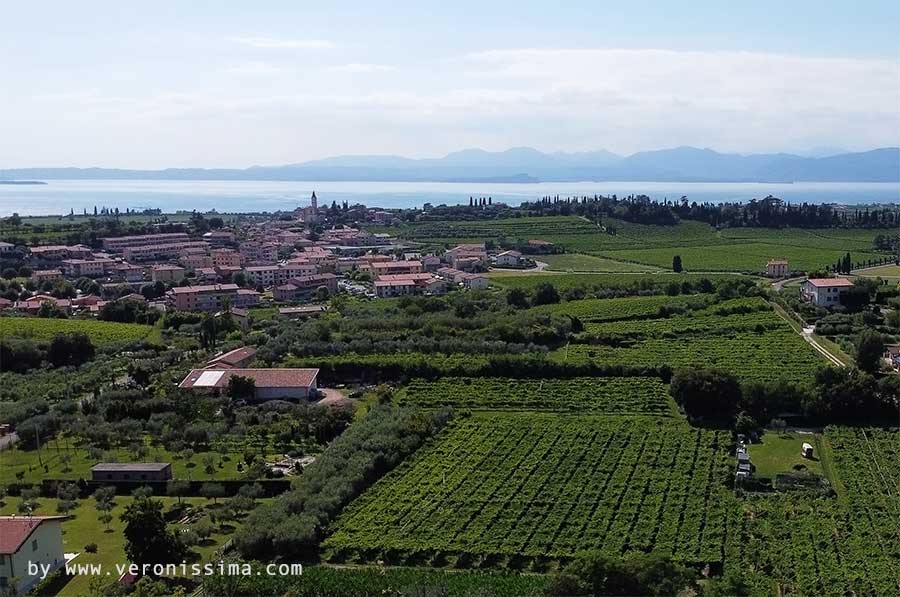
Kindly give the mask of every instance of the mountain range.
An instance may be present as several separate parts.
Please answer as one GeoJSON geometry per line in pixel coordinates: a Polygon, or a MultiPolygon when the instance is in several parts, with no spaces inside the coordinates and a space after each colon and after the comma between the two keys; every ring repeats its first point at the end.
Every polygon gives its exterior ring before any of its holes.
{"type": "Polygon", "coordinates": [[[391,155],[348,155],[277,166],[255,166],[244,169],[171,168],[160,170],[140,170],[93,168],[31,168],[0,170],[0,179],[99,179],[353,181],[549,182],[573,181],[751,182],[900,182],[900,147],[882,148],[864,152],[831,154],[823,147],[805,156],[785,153],[767,154],[738,154],[688,147],[639,152],[628,156],[621,156],[604,150],[569,153],[564,152],[546,153],[527,147],[518,147],[498,152],[470,149],[454,152],[440,158],[417,159],[391,155]]]}

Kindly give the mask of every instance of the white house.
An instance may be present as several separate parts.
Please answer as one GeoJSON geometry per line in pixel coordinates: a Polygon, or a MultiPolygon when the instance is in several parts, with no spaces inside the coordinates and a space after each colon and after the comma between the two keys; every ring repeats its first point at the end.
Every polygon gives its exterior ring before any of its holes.
{"type": "Polygon", "coordinates": [[[495,265],[499,267],[518,267],[520,264],[522,254],[518,251],[510,250],[498,254],[495,258],[495,265]]]}
{"type": "Polygon", "coordinates": [[[829,307],[840,306],[840,297],[853,287],[853,283],[845,278],[839,277],[837,278],[814,278],[805,280],[801,287],[801,297],[806,301],[818,306],[829,307]]]}
{"type": "Polygon", "coordinates": [[[41,566],[49,574],[65,564],[61,525],[66,516],[0,516],[0,594],[24,594],[42,578],[41,566]],[[15,589],[12,588],[14,578],[16,582],[15,589]],[[30,574],[36,567],[38,572],[30,574]]]}

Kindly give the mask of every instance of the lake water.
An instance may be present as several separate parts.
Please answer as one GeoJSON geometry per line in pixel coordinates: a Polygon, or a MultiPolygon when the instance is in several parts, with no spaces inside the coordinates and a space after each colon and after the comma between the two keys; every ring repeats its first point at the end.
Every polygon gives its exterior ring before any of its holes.
{"type": "Polygon", "coordinates": [[[545,182],[532,184],[406,182],[204,181],[87,180],[51,180],[45,185],[0,185],[0,216],[68,214],[71,208],[77,213],[92,212],[94,206],[127,209],[158,208],[167,213],[184,210],[231,212],[254,212],[288,210],[307,204],[314,189],[321,205],[345,201],[389,208],[421,207],[424,203],[467,204],[470,196],[491,196],[493,200],[513,205],[548,195],[568,196],[645,194],[655,199],[677,199],[684,195],[697,202],[745,201],[771,194],[791,202],[858,204],[869,203],[900,203],[900,183],[679,183],[657,182],[545,182]]]}

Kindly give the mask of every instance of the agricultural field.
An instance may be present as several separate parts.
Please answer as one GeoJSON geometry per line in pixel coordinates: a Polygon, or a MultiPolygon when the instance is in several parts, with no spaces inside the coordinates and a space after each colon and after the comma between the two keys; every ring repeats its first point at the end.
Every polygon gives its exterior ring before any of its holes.
{"type": "Polygon", "coordinates": [[[550,578],[544,575],[479,571],[439,570],[423,568],[381,567],[350,568],[316,565],[304,567],[301,576],[217,576],[204,580],[204,590],[213,595],[289,595],[293,597],[356,597],[364,595],[439,595],[447,597],[522,597],[543,595],[550,578]]]}
{"type": "Polygon", "coordinates": [[[650,288],[675,282],[679,284],[686,281],[695,283],[703,279],[714,281],[740,278],[739,274],[637,273],[572,273],[524,274],[504,272],[492,272],[487,275],[493,285],[503,288],[519,288],[525,290],[531,290],[543,283],[552,284],[560,293],[573,288],[634,289],[650,288]]]}
{"type": "MultiPolygon", "coordinates": [[[[206,451],[198,449],[188,459],[184,453],[174,453],[152,443],[149,438],[144,438],[144,451],[139,455],[130,449],[114,448],[104,451],[102,460],[116,462],[171,462],[173,478],[189,480],[220,480],[245,478],[247,466],[243,464],[245,451],[252,451],[264,457],[274,457],[290,448],[300,447],[312,450],[311,446],[276,446],[270,441],[264,444],[243,438],[228,442],[220,441],[206,451]],[[213,467],[208,471],[205,463],[211,459],[213,467]],[[238,470],[239,462],[243,471],[238,470]]],[[[37,483],[46,478],[71,480],[90,479],[90,470],[99,460],[90,456],[87,449],[72,446],[71,441],[62,436],[55,438],[43,438],[42,450],[22,450],[15,448],[4,450],[0,455],[0,485],[20,482],[37,483]]]]}
{"type": "Polygon", "coordinates": [[[743,510],[734,523],[740,529],[729,537],[726,558],[729,568],[758,572],[757,587],[769,593],[808,595],[895,595],[900,593],[900,438],[897,431],[869,428],[828,427],[825,434],[825,444],[833,457],[838,496],[834,498],[799,495],[758,496],[744,501],[743,510]]]}
{"type": "MultiPolygon", "coordinates": [[[[753,242],[710,246],[690,246],[602,251],[599,255],[612,259],[640,263],[670,269],[674,255],[680,255],[685,270],[689,272],[718,271],[726,271],[758,273],[764,270],[767,259],[782,258],[789,260],[791,269],[808,271],[832,264],[849,251],[843,243],[836,241],[831,248],[825,248],[753,242]]],[[[886,255],[869,251],[851,251],[853,262],[870,259],[881,259],[886,255]]]]}
{"type": "Polygon", "coordinates": [[[434,442],[382,479],[344,512],[324,548],[332,561],[383,560],[388,563],[426,558],[458,566],[492,564],[517,567],[568,557],[584,549],[598,549],[610,554],[654,548],[672,553],[677,559],[697,564],[721,562],[725,543],[731,442],[730,433],[692,429],[681,421],[634,417],[606,417],[541,413],[478,413],[460,418],[434,442]]]}
{"type": "MultiPolygon", "coordinates": [[[[620,309],[621,317],[615,318],[611,309],[608,321],[586,318],[586,334],[627,337],[628,343],[601,343],[585,338],[582,343],[572,343],[553,352],[551,357],[560,362],[631,366],[653,366],[668,365],[673,368],[697,365],[722,368],[732,372],[744,379],[755,380],[787,379],[810,382],[815,370],[825,362],[795,331],[759,298],[747,298],[727,301],[673,317],[654,317],[650,304],[645,302],[644,317],[631,314],[637,310],[620,309]]],[[[645,301],[652,298],[668,298],[671,303],[672,297],[643,297],[638,299],[609,299],[608,302],[634,300],[645,301]]]]}
{"type": "Polygon", "coordinates": [[[121,344],[127,344],[144,339],[153,331],[153,326],[92,320],[35,318],[17,317],[0,317],[0,338],[10,338],[15,337],[39,340],[51,340],[57,333],[82,332],[88,335],[94,345],[100,347],[121,344]]]}
{"type": "Polygon", "coordinates": [[[763,381],[777,379],[788,379],[799,382],[810,382],[817,368],[827,363],[802,339],[785,324],[783,329],[736,333],[726,332],[721,335],[700,336],[679,342],[663,338],[649,338],[624,347],[601,345],[571,344],[552,353],[552,357],[559,361],[572,363],[593,362],[598,364],[646,367],[668,365],[673,368],[686,367],[695,365],[725,369],[746,380],[763,381]]]}
{"type": "Polygon", "coordinates": [[[673,297],[665,295],[651,295],[651,296],[602,299],[588,299],[535,307],[533,311],[551,313],[576,317],[583,322],[594,322],[648,318],[656,316],[663,307],[675,304],[695,304],[704,305],[711,301],[712,297],[708,295],[692,295],[673,297]]]}
{"type": "Polygon", "coordinates": [[[656,272],[658,268],[641,264],[630,263],[579,253],[563,253],[561,254],[536,255],[534,260],[547,263],[547,271],[596,272],[656,272]]]}
{"type": "Polygon", "coordinates": [[[473,409],[502,410],[566,411],[629,415],[651,414],[659,416],[677,415],[677,409],[668,394],[666,385],[656,378],[639,377],[551,379],[465,378],[446,377],[435,381],[413,380],[398,393],[397,398],[400,403],[408,403],[430,408],[444,406],[473,409]]]}

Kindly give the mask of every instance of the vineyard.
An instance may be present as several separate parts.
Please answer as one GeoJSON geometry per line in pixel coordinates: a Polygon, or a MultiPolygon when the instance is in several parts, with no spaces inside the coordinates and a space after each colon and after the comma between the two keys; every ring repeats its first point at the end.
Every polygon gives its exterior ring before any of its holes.
{"type": "Polygon", "coordinates": [[[715,281],[735,279],[740,278],[735,274],[721,274],[627,273],[575,273],[511,275],[507,272],[492,272],[488,274],[492,284],[504,288],[517,288],[525,290],[532,290],[540,284],[548,283],[554,286],[561,293],[572,288],[633,289],[638,292],[644,289],[648,289],[673,283],[680,284],[684,282],[697,283],[704,279],[715,281]]]}
{"type": "Polygon", "coordinates": [[[793,269],[803,270],[815,269],[833,263],[846,252],[851,252],[854,261],[876,260],[885,256],[873,250],[873,240],[878,232],[869,230],[817,229],[778,230],[774,229],[736,228],[719,231],[703,222],[684,221],[672,226],[638,224],[605,217],[599,226],[583,218],[571,216],[552,216],[470,221],[422,222],[384,230],[411,240],[432,245],[493,241],[518,242],[534,239],[550,241],[570,252],[599,256],[609,260],[602,266],[611,270],[628,268],[630,263],[669,269],[675,254],[681,255],[686,271],[713,271],[760,272],[769,258],[787,258],[793,269]],[[609,264],[616,262],[624,264],[617,269],[609,264]]]}
{"type": "Polygon", "coordinates": [[[751,498],[745,501],[743,511],[735,514],[734,526],[740,531],[729,536],[725,562],[730,568],[755,571],[758,589],[771,593],[806,595],[895,595],[900,593],[900,437],[896,431],[873,429],[830,427],[825,433],[832,450],[838,479],[838,498],[784,495],[751,498]]]}
{"type": "Polygon", "coordinates": [[[642,297],[634,299],[614,299],[588,300],[563,304],[560,309],[585,303],[584,310],[571,312],[585,321],[585,333],[576,337],[575,342],[552,353],[551,358],[564,363],[589,363],[635,367],[649,367],[665,365],[675,368],[696,365],[726,369],[745,379],[764,380],[786,378],[809,382],[823,361],[805,341],[760,298],[742,298],[704,306],[709,299],[700,296],[678,297],[684,306],[697,308],[669,317],[655,316],[653,299],[667,299],[670,308],[677,301],[671,297],[642,297]],[[622,303],[618,308],[602,308],[603,303],[622,303]]]}
{"type": "Polygon", "coordinates": [[[598,549],[611,554],[654,548],[672,553],[678,559],[695,563],[721,562],[725,545],[731,434],[690,428],[684,422],[646,418],[579,416],[541,413],[519,414],[478,413],[458,419],[440,438],[384,478],[347,509],[325,545],[331,561],[382,560],[395,563],[431,560],[459,566],[494,564],[516,567],[569,557],[581,550],[598,549]]]}
{"type": "MultiPolygon", "coordinates": [[[[783,258],[788,260],[792,270],[809,271],[832,264],[849,250],[845,243],[835,239],[830,248],[751,242],[709,246],[691,246],[675,248],[657,248],[599,251],[597,255],[616,260],[632,261],[637,263],[667,268],[671,267],[673,256],[677,254],[681,257],[684,269],[688,271],[713,271],[758,272],[763,270],[768,259],[783,258]]],[[[865,251],[852,251],[852,257],[854,261],[882,259],[885,255],[869,250],[865,251]]]]}
{"type": "Polygon", "coordinates": [[[650,414],[666,417],[677,412],[667,393],[667,388],[659,379],[638,377],[618,378],[587,378],[531,380],[502,378],[457,378],[447,377],[435,381],[413,380],[396,396],[401,403],[407,402],[427,407],[450,406],[473,409],[579,411],[603,414],[650,414]]]}
{"type": "Polygon", "coordinates": [[[537,307],[535,311],[576,317],[583,322],[594,322],[643,318],[655,316],[661,308],[675,303],[686,304],[707,304],[711,297],[699,295],[674,297],[663,295],[635,297],[605,299],[587,299],[537,307]]]}
{"type": "Polygon", "coordinates": [[[51,340],[57,333],[82,332],[88,335],[95,346],[104,346],[118,344],[127,344],[146,338],[153,329],[151,326],[123,323],[89,320],[64,319],[27,318],[21,317],[0,317],[0,338],[28,338],[38,340],[51,340]]]}

